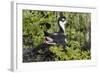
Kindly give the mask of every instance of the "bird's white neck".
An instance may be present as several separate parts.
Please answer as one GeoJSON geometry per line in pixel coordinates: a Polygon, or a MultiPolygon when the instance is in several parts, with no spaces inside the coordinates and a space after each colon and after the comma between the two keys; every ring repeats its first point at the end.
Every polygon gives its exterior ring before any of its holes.
{"type": "Polygon", "coordinates": [[[66,23],[66,21],[62,22],[63,21],[59,21],[60,26],[65,32],[65,27],[64,26],[66,23]]]}

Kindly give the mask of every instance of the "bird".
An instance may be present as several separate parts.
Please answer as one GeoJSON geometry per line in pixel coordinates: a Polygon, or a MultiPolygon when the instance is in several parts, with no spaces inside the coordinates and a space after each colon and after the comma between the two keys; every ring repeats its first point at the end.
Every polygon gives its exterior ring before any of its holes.
{"type": "Polygon", "coordinates": [[[60,15],[59,19],[58,17],[58,21],[59,31],[58,32],[50,33],[46,31],[44,31],[45,39],[45,43],[52,45],[61,44],[63,45],[66,44],[67,40],[66,41],[65,30],[65,26],[67,22],[66,17],[62,15],[60,15]]]}

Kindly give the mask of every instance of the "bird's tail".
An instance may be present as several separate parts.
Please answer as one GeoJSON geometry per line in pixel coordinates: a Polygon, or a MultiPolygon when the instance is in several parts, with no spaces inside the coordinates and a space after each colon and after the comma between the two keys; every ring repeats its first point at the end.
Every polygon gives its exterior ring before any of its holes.
{"type": "Polygon", "coordinates": [[[51,36],[49,35],[51,34],[46,31],[44,31],[44,35],[47,36],[51,36]]]}

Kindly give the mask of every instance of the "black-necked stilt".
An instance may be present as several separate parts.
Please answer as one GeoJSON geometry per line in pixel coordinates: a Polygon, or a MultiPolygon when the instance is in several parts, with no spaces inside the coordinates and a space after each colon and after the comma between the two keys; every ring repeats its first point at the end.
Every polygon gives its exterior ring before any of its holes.
{"type": "Polygon", "coordinates": [[[50,33],[49,33],[45,31],[44,32],[46,38],[45,39],[45,43],[52,45],[61,44],[66,44],[67,39],[66,41],[65,30],[65,25],[67,22],[66,17],[64,17],[63,15],[59,17],[58,21],[59,31],[58,32],[50,33]]]}

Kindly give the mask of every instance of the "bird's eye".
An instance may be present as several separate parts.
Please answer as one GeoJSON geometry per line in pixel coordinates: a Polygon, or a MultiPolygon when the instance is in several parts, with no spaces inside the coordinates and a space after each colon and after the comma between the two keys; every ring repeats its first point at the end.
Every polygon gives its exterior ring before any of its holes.
{"type": "Polygon", "coordinates": [[[62,20],[64,21],[66,19],[63,18],[62,20]]]}

